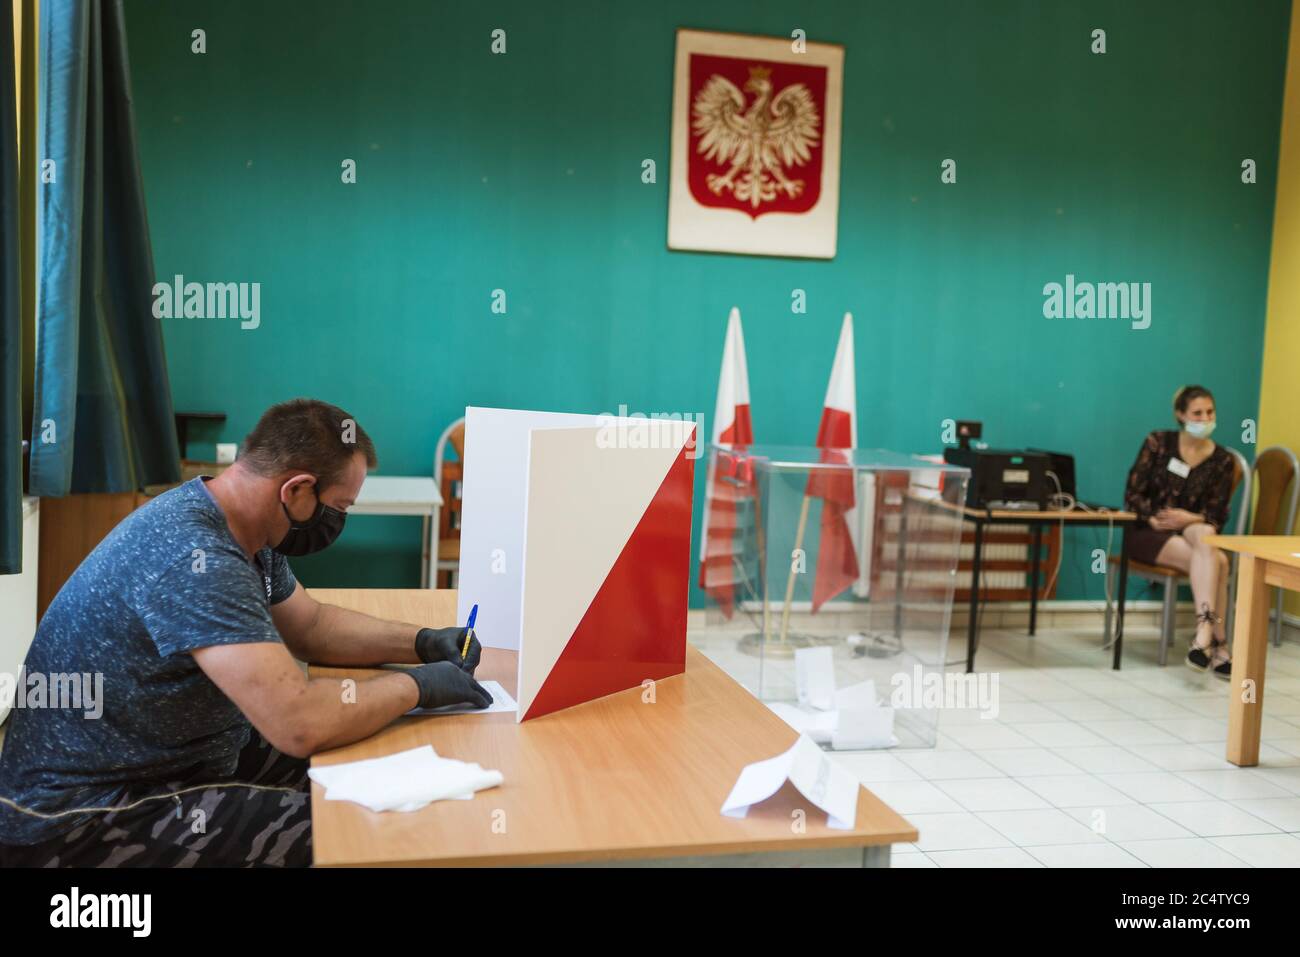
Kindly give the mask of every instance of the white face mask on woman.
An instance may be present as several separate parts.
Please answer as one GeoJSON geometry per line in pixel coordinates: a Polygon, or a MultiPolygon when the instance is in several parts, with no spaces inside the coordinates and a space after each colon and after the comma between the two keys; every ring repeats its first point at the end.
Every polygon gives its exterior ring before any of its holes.
{"type": "Polygon", "coordinates": [[[1209,437],[1213,433],[1216,424],[1214,420],[1206,421],[1187,421],[1183,423],[1184,430],[1192,437],[1204,439],[1209,437]]]}

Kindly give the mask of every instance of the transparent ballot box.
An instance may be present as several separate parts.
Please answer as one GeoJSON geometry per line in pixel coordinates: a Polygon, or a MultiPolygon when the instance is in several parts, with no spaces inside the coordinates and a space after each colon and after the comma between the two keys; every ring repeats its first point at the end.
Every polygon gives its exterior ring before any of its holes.
{"type": "Polygon", "coordinates": [[[934,505],[940,499],[964,502],[969,470],[926,458],[880,450],[825,450],[813,447],[756,446],[735,448],[713,446],[709,453],[700,584],[709,598],[703,626],[691,629],[691,642],[793,726],[833,751],[934,747],[943,699],[945,660],[963,523],[955,511],[934,505]]]}

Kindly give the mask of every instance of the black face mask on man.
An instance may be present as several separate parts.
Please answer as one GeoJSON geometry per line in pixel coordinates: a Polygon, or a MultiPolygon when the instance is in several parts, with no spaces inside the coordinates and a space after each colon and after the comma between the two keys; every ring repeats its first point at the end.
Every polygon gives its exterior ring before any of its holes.
{"type": "Polygon", "coordinates": [[[346,514],[327,506],[320,500],[319,494],[312,488],[317,498],[317,506],[311,517],[301,522],[295,520],[289,512],[286,504],[281,500],[281,506],[291,525],[284,538],[274,547],[274,551],[289,557],[299,557],[323,550],[336,540],[344,528],[346,514]]]}

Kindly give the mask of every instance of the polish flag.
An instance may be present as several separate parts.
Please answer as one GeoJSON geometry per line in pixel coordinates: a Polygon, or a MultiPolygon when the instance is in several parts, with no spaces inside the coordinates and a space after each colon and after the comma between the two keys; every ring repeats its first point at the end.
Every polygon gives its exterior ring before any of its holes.
{"type": "MultiPolygon", "coordinates": [[[[735,604],[735,562],[736,501],[753,496],[752,476],[742,462],[740,467],[726,456],[720,454],[715,461],[711,455],[706,486],[705,519],[700,551],[700,587],[714,599],[728,619],[733,615],[735,604]]],[[[714,445],[744,448],[753,442],[746,357],[739,310],[733,306],[728,321],[713,422],[712,441],[714,445]]]]}
{"type": "MultiPolygon", "coordinates": [[[[823,499],[820,535],[811,609],[816,612],[820,606],[852,585],[858,578],[859,570],[851,524],[855,511],[854,471],[850,468],[823,468],[813,470],[806,487],[806,495],[823,499]]],[[[855,449],[857,444],[855,380],[852,317],[847,312],[844,318],[825,399],[816,445],[822,449],[821,461],[825,463],[849,462],[849,456],[838,450],[855,449]]]]}

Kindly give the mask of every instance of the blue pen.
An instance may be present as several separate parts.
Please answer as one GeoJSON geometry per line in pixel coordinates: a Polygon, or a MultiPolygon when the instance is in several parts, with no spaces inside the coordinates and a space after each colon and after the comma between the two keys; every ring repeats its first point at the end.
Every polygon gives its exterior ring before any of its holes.
{"type": "Polygon", "coordinates": [[[466,659],[473,636],[473,630],[476,619],[478,608],[476,603],[472,608],[468,621],[466,637],[461,657],[462,662],[466,659]]]}

